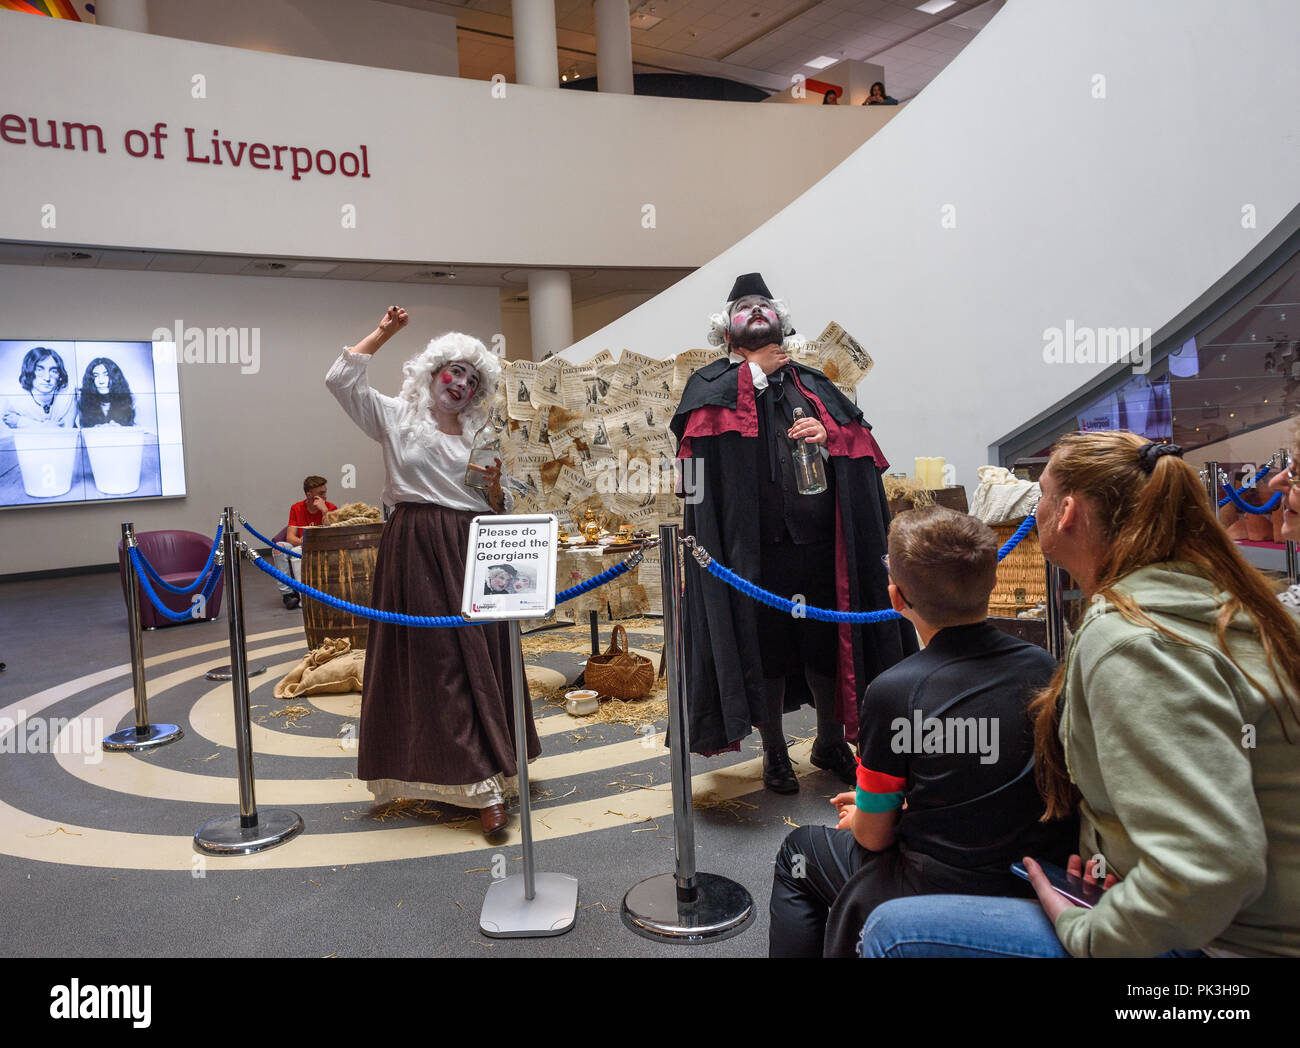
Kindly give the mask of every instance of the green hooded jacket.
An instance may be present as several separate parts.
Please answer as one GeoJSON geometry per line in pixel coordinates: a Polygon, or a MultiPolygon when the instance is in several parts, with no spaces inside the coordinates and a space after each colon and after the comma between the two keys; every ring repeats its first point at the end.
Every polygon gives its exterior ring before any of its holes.
{"type": "Polygon", "coordinates": [[[1285,694],[1264,659],[1257,628],[1245,614],[1236,614],[1226,633],[1236,664],[1226,655],[1215,634],[1218,611],[1229,598],[1186,562],[1152,564],[1126,576],[1114,587],[1184,642],[1128,620],[1109,602],[1096,598],[1071,641],[1061,699],[1060,732],[1070,776],[1082,793],[1080,853],[1086,860],[1100,852],[1109,870],[1122,878],[1094,909],[1068,908],[1054,924],[1062,944],[1074,956],[1153,956],[1175,949],[1199,948],[1255,956],[1300,954],[1300,703],[1285,694]],[[1293,742],[1288,743],[1274,706],[1282,713],[1293,742]]]}

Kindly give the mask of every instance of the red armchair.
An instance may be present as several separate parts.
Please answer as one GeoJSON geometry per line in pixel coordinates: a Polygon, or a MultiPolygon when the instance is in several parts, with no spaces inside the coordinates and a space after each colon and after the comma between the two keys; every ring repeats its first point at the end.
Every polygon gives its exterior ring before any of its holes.
{"type": "MultiPolygon", "coordinates": [[[[136,537],[140,552],[164,580],[176,586],[185,586],[193,582],[206,563],[211,547],[211,537],[189,531],[171,530],[137,533],[136,537]]],[[[166,618],[156,611],[141,587],[137,584],[142,629],[149,629],[182,624],[166,618]]],[[[174,612],[188,611],[192,605],[192,594],[182,595],[170,593],[155,585],[154,589],[161,601],[174,612]]],[[[219,616],[224,582],[224,577],[217,583],[205,606],[206,615],[201,619],[189,621],[209,621],[219,616]]],[[[118,544],[120,577],[125,599],[126,593],[126,556],[121,543],[118,544]]]]}

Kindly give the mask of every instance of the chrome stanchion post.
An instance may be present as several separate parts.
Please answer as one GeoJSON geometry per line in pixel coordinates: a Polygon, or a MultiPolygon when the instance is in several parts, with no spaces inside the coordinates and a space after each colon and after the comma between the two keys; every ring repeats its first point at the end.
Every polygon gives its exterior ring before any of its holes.
{"type": "MultiPolygon", "coordinates": [[[[222,664],[211,668],[204,673],[205,679],[213,681],[229,681],[234,679],[232,668],[229,664],[222,664]]],[[[247,666],[245,675],[249,677],[266,673],[266,665],[258,663],[247,666]]],[[[227,607],[227,620],[229,625],[231,617],[229,601],[227,607]]],[[[224,512],[221,518],[224,526],[225,520],[224,512]]],[[[223,538],[223,554],[225,545],[223,538]]]]}
{"type": "Polygon", "coordinates": [[[289,809],[268,809],[259,813],[255,801],[254,778],[240,565],[240,545],[235,527],[235,515],[232,507],[226,507],[223,516],[223,534],[231,659],[240,807],[240,814],[220,817],[207,822],[194,836],[195,846],[201,851],[213,854],[251,854],[285,842],[303,829],[301,816],[289,809]]]}
{"type": "Polygon", "coordinates": [[[1205,484],[1207,493],[1210,499],[1212,512],[1217,515],[1219,501],[1221,497],[1220,476],[1220,463],[1216,461],[1211,461],[1206,464],[1205,484]]]}
{"type": "Polygon", "coordinates": [[[664,644],[668,689],[671,770],[674,819],[675,872],[648,877],[627,891],[620,913],[626,926],[644,937],[666,942],[699,943],[724,939],[740,933],[753,915],[753,900],[746,888],[730,879],[696,870],[691,783],[689,726],[683,662],[684,645],[681,614],[681,579],[677,524],[660,525],[659,540],[661,562],[664,644]]]}
{"type": "MultiPolygon", "coordinates": [[[[1295,541],[1288,539],[1285,543],[1285,568],[1288,581],[1288,585],[1296,585],[1300,580],[1300,559],[1297,554],[1297,545],[1295,541]]],[[[1273,464],[1277,470],[1284,470],[1290,468],[1288,464],[1292,454],[1288,448],[1280,448],[1275,454],[1273,464]]],[[[1284,500],[1286,494],[1284,489],[1284,500]]]]}
{"type": "Polygon", "coordinates": [[[1064,570],[1048,562],[1046,566],[1046,585],[1047,589],[1046,612],[1046,628],[1048,652],[1059,661],[1064,658],[1066,647],[1065,633],[1064,570]]]}
{"type": "Polygon", "coordinates": [[[103,749],[113,751],[133,751],[151,748],[183,738],[183,731],[175,724],[150,724],[148,718],[147,695],[139,601],[139,580],[130,552],[136,545],[132,522],[123,522],[121,528],[123,549],[125,556],[125,577],[129,640],[134,698],[135,726],[111,733],[102,741],[103,749]]]}

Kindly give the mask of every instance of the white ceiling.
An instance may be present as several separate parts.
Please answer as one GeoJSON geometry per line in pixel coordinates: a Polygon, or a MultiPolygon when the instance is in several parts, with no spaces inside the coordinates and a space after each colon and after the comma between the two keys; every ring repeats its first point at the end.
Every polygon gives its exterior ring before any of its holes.
{"type": "MultiPolygon", "coordinates": [[[[922,14],[910,0],[628,0],[631,12],[661,19],[651,29],[632,29],[634,67],[639,72],[681,72],[724,77],[774,91],[789,86],[794,73],[812,74],[804,63],[819,56],[870,61],[884,66],[889,93],[903,102],[914,96],[949,63],[1003,5],[1006,0],[962,0],[936,15],[922,14]]],[[[498,73],[515,80],[510,0],[382,0],[457,17],[461,77],[487,80],[498,73]]],[[[596,75],[594,13],[592,0],[555,0],[560,70],[575,66],[584,78],[596,75]]]]}
{"type": "MultiPolygon", "coordinates": [[[[0,264],[302,278],[467,286],[496,287],[519,295],[526,290],[527,270],[516,267],[465,266],[442,263],[388,263],[369,261],[306,259],[111,249],[0,241],[0,264]]],[[[690,269],[603,269],[571,270],[574,303],[581,304],[614,292],[657,294],[690,273],[690,269]]]]}

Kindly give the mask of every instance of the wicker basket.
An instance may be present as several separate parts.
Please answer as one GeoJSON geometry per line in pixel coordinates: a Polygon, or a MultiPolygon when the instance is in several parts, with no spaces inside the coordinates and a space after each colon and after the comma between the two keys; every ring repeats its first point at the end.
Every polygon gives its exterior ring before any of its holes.
{"type": "MultiPolygon", "coordinates": [[[[1046,602],[1046,564],[1036,529],[1029,532],[998,566],[995,586],[990,597],[989,615],[994,616],[1016,617],[1017,613],[1046,602]]],[[[1006,523],[990,525],[998,537],[999,545],[1005,544],[1023,522],[1023,518],[1006,523]]]]}
{"type": "Polygon", "coordinates": [[[610,646],[603,655],[592,656],[588,659],[584,673],[585,686],[603,695],[625,700],[640,699],[648,695],[654,686],[656,675],[653,663],[644,657],[630,652],[625,628],[619,623],[613,628],[610,646]]]}

